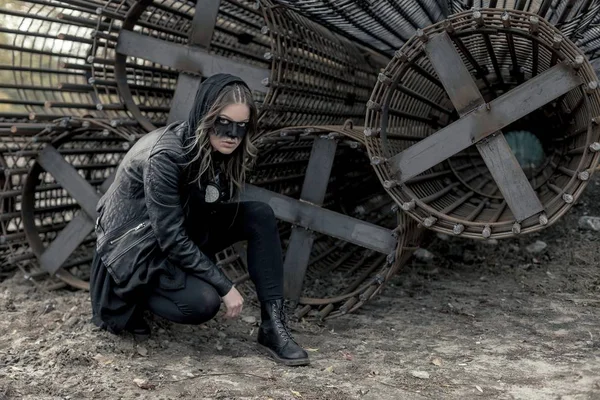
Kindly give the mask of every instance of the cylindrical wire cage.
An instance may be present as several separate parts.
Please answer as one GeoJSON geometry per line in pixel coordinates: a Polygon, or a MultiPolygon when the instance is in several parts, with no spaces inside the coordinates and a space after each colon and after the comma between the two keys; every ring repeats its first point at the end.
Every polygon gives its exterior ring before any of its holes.
{"type": "MultiPolygon", "coordinates": [[[[150,37],[181,45],[187,44],[195,12],[195,3],[190,1],[149,1],[133,4],[120,1],[38,0],[34,2],[17,1],[0,11],[5,23],[0,29],[0,53],[7,61],[0,68],[0,154],[2,173],[0,254],[3,270],[20,266],[26,269],[29,277],[42,276],[35,263],[43,248],[51,243],[78,211],[77,202],[62,189],[50,191],[45,188],[29,193],[30,209],[38,207],[45,199],[57,206],[61,204],[70,211],[48,211],[42,219],[30,210],[27,240],[23,219],[22,194],[28,172],[43,185],[48,174],[33,170],[38,154],[57,139],[61,146],[70,146],[69,140],[78,135],[88,135],[87,151],[102,150],[116,131],[128,146],[148,131],[166,124],[180,71],[137,57],[117,55],[116,48],[121,31],[126,28],[150,37]]],[[[263,132],[283,125],[341,123],[350,117],[363,118],[365,105],[378,70],[387,60],[369,54],[349,41],[284,8],[264,2],[257,8],[255,2],[243,0],[227,0],[220,3],[208,50],[210,54],[269,71],[263,92],[254,91],[255,100],[261,109],[260,125],[263,132]],[[301,38],[308,33],[315,41],[308,45],[301,38]]],[[[78,159],[66,156],[67,163],[73,162],[80,175],[85,176],[78,159]]],[[[110,171],[114,163],[107,161],[104,171],[110,171]]]]}
{"type": "MultiPolygon", "coordinates": [[[[596,117],[600,111],[600,104],[595,73],[578,48],[554,27],[532,13],[485,9],[457,14],[445,21],[426,28],[402,47],[381,75],[373,91],[367,113],[366,145],[378,175],[392,197],[411,217],[433,230],[478,239],[493,237],[500,238],[536,231],[557,221],[572,205],[581,194],[598,162],[597,145],[598,133],[596,117]],[[411,179],[403,180],[394,169],[394,157],[431,136],[427,143],[434,143],[435,133],[459,120],[445,87],[440,81],[424,48],[424,43],[441,33],[448,34],[463,63],[467,67],[486,103],[493,105],[494,99],[510,95],[511,91],[559,63],[573,65],[583,85],[576,87],[505,127],[503,131],[543,208],[542,212],[524,220],[516,218],[478,150],[470,146],[411,179]],[[531,154],[519,154],[524,147],[531,154]]],[[[451,146],[459,138],[445,137],[438,147],[451,146]]],[[[423,152],[421,160],[426,163],[435,154],[423,152]]],[[[517,205],[523,199],[514,199],[517,205]]]]}
{"type": "MultiPolygon", "coordinates": [[[[322,137],[337,141],[335,156],[322,208],[386,228],[396,237],[398,242],[392,254],[383,254],[340,239],[316,232],[302,291],[296,311],[298,317],[310,315],[325,319],[335,317],[355,310],[379,293],[385,284],[408,260],[421,241],[424,230],[418,228],[416,223],[402,213],[382,188],[369,164],[361,128],[354,128],[349,124],[342,126],[304,126],[279,129],[262,136],[256,143],[259,149],[259,158],[248,180],[250,184],[296,199],[301,199],[301,191],[306,177],[306,171],[315,139],[322,137]]],[[[245,294],[253,294],[253,285],[249,282],[247,272],[241,260],[237,258],[236,262],[223,267],[230,277],[241,284],[245,294]]],[[[279,225],[285,255],[294,225],[283,221],[279,225]]],[[[226,260],[233,255],[225,253],[226,260]]]]}

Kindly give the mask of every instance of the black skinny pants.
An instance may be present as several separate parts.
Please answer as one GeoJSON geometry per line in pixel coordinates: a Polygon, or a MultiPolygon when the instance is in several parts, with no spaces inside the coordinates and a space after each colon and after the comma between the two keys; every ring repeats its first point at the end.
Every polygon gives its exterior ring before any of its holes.
{"type": "MultiPolygon", "coordinates": [[[[247,256],[249,275],[255,285],[259,302],[283,298],[283,269],[281,245],[275,217],[272,209],[269,205],[259,202],[241,202],[239,203],[221,203],[203,206],[202,210],[191,216],[189,231],[190,235],[203,252],[210,257],[234,243],[244,240],[248,240],[247,256]]],[[[154,289],[147,301],[147,307],[151,312],[174,322],[186,324],[200,324],[213,318],[219,310],[221,302],[220,296],[211,284],[191,275],[187,275],[185,288],[177,290],[154,289]]]]}

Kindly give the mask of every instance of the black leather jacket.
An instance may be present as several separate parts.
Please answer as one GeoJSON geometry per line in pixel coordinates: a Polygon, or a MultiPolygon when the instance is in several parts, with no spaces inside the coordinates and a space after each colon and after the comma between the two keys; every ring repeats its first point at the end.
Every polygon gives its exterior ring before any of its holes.
{"type": "Polygon", "coordinates": [[[187,122],[176,123],[149,133],[140,139],[128,152],[119,166],[114,181],[97,205],[99,216],[96,223],[97,245],[96,250],[117,285],[127,285],[135,270],[147,265],[149,257],[160,257],[165,269],[164,273],[173,275],[177,268],[196,276],[212,284],[221,296],[227,295],[233,284],[224,274],[198,247],[190,238],[185,227],[185,207],[189,205],[190,194],[185,183],[185,166],[189,160],[183,145],[186,140],[187,122]]]}

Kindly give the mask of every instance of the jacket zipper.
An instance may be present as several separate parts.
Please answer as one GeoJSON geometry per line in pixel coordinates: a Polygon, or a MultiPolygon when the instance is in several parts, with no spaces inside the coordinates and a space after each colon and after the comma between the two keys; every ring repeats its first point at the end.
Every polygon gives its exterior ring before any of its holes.
{"type": "Polygon", "coordinates": [[[118,237],[110,241],[110,244],[113,244],[119,241],[129,234],[135,231],[137,231],[141,229],[146,226],[146,223],[144,221],[137,226],[133,228],[130,229],[118,237]]]}
{"type": "Polygon", "coordinates": [[[122,257],[130,250],[149,237],[152,236],[153,232],[149,231],[144,235],[130,244],[128,246],[110,259],[106,260],[105,265],[110,269],[112,266],[112,264],[122,257]]]}

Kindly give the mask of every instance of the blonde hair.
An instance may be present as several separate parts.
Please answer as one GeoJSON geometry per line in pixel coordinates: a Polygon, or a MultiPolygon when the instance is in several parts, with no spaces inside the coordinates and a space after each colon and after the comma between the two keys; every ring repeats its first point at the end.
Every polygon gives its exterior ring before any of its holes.
{"type": "Polygon", "coordinates": [[[222,89],[214,103],[199,123],[189,147],[189,151],[197,151],[189,164],[197,164],[198,175],[191,182],[198,181],[199,185],[202,174],[209,173],[214,178],[214,170],[212,162],[212,147],[210,141],[210,136],[214,131],[215,122],[225,107],[232,104],[246,104],[250,111],[249,120],[247,124],[247,132],[234,152],[226,159],[224,171],[229,180],[230,195],[233,195],[235,188],[241,189],[245,181],[247,172],[252,165],[257,155],[257,148],[251,143],[251,136],[256,132],[257,122],[257,109],[251,93],[247,87],[239,84],[233,84],[222,89]]]}

